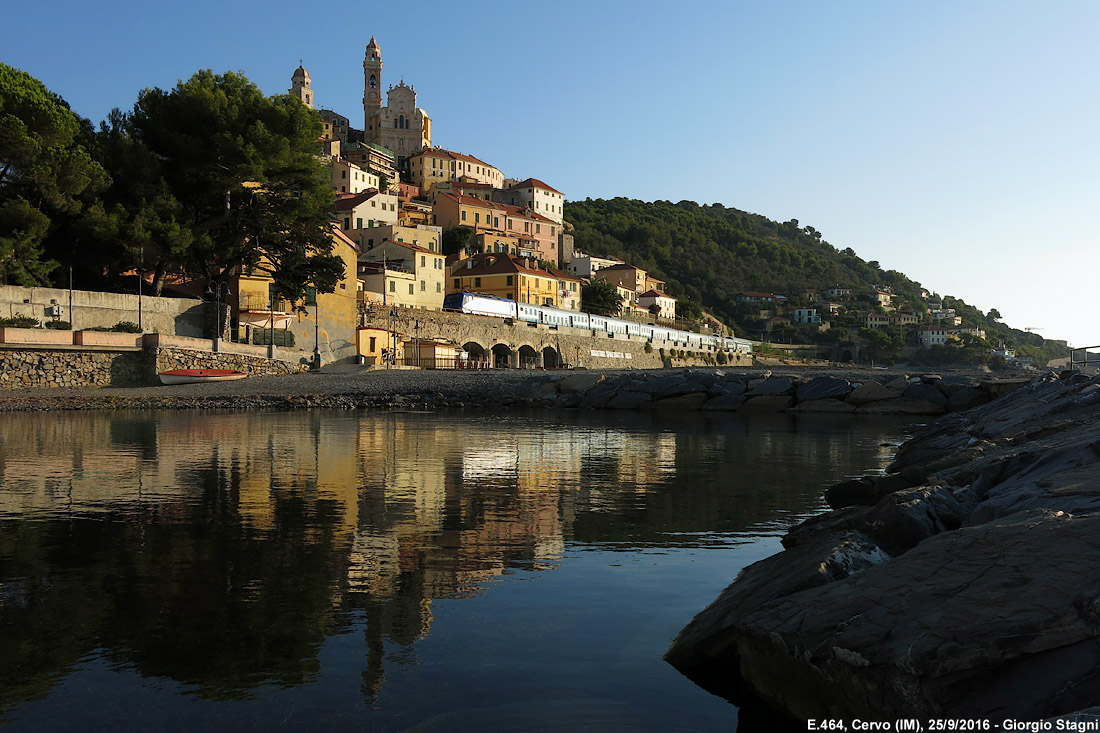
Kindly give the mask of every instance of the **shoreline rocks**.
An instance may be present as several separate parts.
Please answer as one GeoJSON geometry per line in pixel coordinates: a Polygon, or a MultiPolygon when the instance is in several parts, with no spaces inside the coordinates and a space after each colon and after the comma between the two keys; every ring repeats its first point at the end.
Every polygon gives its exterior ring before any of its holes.
{"type": "Polygon", "coordinates": [[[74,409],[293,409],[304,408],[364,409],[547,408],[663,411],[667,410],[742,411],[938,415],[989,401],[997,394],[1025,383],[1024,379],[992,380],[980,374],[913,376],[888,372],[790,367],[786,373],[746,372],[725,368],[648,370],[574,371],[570,372],[502,370],[471,372],[372,369],[335,364],[319,372],[257,377],[234,382],[200,385],[9,390],[0,392],[0,411],[74,409]]]}
{"type": "Polygon", "coordinates": [[[826,492],[833,511],[795,526],[783,540],[785,551],[748,567],[719,597],[683,629],[666,654],[666,660],[705,687],[733,689],[726,696],[761,700],[795,718],[854,718],[885,720],[912,717],[1037,720],[1072,713],[1100,703],[1100,378],[1068,373],[1037,378],[1015,392],[974,410],[946,415],[902,446],[886,474],[843,482],[826,492]]]}

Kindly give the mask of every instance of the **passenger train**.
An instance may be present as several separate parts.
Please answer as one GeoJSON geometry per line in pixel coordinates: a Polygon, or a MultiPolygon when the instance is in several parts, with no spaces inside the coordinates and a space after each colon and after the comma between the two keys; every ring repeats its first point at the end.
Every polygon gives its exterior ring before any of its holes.
{"type": "Polygon", "coordinates": [[[515,319],[526,322],[547,324],[552,327],[569,327],[606,333],[634,336],[657,341],[662,340],[685,347],[704,347],[748,353],[752,351],[752,344],[749,340],[708,335],[580,312],[560,309],[555,307],[518,303],[511,300],[474,292],[458,292],[446,294],[442,310],[515,319]]]}

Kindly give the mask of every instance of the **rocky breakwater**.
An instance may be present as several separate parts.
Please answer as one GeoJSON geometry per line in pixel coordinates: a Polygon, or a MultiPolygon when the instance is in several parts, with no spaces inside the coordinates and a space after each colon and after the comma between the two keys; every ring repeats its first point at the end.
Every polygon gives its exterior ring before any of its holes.
{"type": "Polygon", "coordinates": [[[783,540],[786,550],[749,567],[680,633],[665,656],[670,663],[706,687],[719,688],[734,701],[762,700],[796,718],[886,720],[915,717],[1029,721],[1070,714],[1100,704],[1100,378],[1070,374],[1038,378],[1011,394],[972,411],[948,415],[902,446],[886,474],[843,483],[830,489],[826,497],[835,510],[794,527],[783,540]]]}
{"type": "Polygon", "coordinates": [[[532,397],[535,403],[551,407],[608,409],[736,411],[780,411],[933,415],[967,409],[990,401],[997,391],[995,383],[974,376],[902,375],[883,375],[879,380],[864,374],[850,375],[846,378],[837,375],[777,374],[772,372],[742,373],[719,369],[687,369],[670,372],[578,372],[548,385],[532,397]]]}

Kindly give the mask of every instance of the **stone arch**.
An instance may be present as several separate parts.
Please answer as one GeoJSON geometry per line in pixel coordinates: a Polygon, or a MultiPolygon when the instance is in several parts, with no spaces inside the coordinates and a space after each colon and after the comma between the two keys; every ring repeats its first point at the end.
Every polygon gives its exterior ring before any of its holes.
{"type": "Polygon", "coordinates": [[[514,353],[511,347],[503,343],[497,343],[491,347],[492,359],[492,364],[493,368],[510,368],[513,366],[512,362],[514,357],[514,353]]]}
{"type": "Polygon", "coordinates": [[[469,341],[461,345],[463,350],[469,355],[465,362],[464,366],[468,368],[485,368],[489,366],[491,362],[485,348],[479,343],[475,341],[469,341]]]}
{"type": "Polygon", "coordinates": [[[542,349],[542,363],[545,368],[557,368],[561,366],[561,359],[557,349],[553,346],[547,346],[542,349]]]}
{"type": "Polygon", "coordinates": [[[528,344],[524,344],[518,348],[518,359],[519,367],[525,369],[532,369],[537,368],[542,365],[541,354],[528,344]]]}

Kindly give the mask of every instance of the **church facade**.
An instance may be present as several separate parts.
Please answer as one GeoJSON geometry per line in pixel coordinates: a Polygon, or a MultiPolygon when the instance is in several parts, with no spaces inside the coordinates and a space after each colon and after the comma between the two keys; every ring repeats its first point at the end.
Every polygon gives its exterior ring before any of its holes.
{"type": "Polygon", "coordinates": [[[367,142],[382,146],[395,154],[396,166],[399,170],[406,169],[407,159],[420,151],[431,147],[431,118],[421,109],[416,106],[417,97],[415,87],[407,86],[403,80],[396,86],[390,85],[386,93],[386,104],[382,105],[383,62],[380,48],[373,36],[366,48],[363,66],[364,70],[364,136],[367,142]]]}

